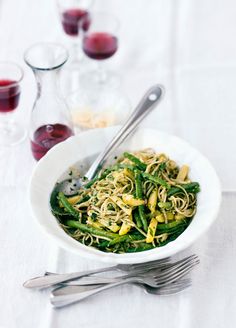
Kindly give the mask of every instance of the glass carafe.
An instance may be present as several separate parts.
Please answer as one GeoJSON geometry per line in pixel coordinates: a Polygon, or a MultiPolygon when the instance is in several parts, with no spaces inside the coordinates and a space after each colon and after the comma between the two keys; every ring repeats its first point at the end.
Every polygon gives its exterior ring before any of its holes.
{"type": "Polygon", "coordinates": [[[33,71],[37,84],[37,95],[32,110],[30,124],[30,133],[31,147],[34,158],[38,160],[44,156],[54,145],[65,140],[74,134],[73,126],[69,110],[63,98],[60,94],[59,81],[59,73],[61,68],[66,62],[68,58],[68,52],[64,47],[58,44],[50,43],[42,43],[34,45],[27,50],[24,57],[26,63],[33,71]]]}

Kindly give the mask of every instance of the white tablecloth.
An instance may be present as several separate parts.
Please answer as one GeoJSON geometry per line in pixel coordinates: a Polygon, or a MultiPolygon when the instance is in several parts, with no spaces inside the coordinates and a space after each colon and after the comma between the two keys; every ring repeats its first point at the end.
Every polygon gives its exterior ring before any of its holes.
{"type": "MultiPolygon", "coordinates": [[[[94,327],[98,328],[127,326],[136,328],[161,326],[169,328],[185,328],[234,327],[236,319],[236,285],[235,281],[236,269],[235,259],[236,243],[235,206],[236,196],[234,192],[236,185],[235,167],[236,163],[235,141],[236,135],[235,123],[236,119],[236,43],[234,39],[236,27],[236,5],[234,0],[207,0],[203,1],[185,0],[129,0],[96,0],[95,9],[111,11],[119,17],[121,23],[119,52],[110,61],[109,66],[119,72],[123,78],[123,87],[134,105],[146,89],[154,83],[159,82],[166,86],[165,100],[143,124],[173,133],[186,139],[209,157],[218,172],[225,192],[219,217],[208,233],[204,236],[190,249],[185,254],[196,252],[201,257],[201,264],[193,273],[193,288],[181,294],[164,298],[144,294],[142,290],[134,286],[125,286],[111,290],[74,306],[59,310],[51,309],[47,291],[37,292],[24,289],[21,284],[28,278],[42,273],[46,270],[62,272],[99,267],[103,264],[86,260],[57,248],[38,229],[30,213],[27,195],[27,189],[30,175],[35,163],[31,156],[28,139],[20,146],[8,149],[0,148],[0,297],[0,328],[94,327]]],[[[25,48],[37,41],[65,41],[58,19],[55,2],[51,0],[34,1],[30,0],[0,0],[0,60],[15,60],[25,67],[25,76],[22,87],[21,103],[17,120],[26,126],[35,95],[35,82],[32,74],[23,62],[22,56],[25,48]]]]}

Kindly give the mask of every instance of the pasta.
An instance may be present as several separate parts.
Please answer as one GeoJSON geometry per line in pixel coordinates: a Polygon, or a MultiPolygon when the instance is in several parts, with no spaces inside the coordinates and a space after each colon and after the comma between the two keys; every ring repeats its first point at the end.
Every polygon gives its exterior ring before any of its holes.
{"type": "Polygon", "coordinates": [[[72,237],[85,245],[94,247],[106,252],[122,253],[142,251],[163,246],[178,237],[188,226],[196,212],[197,204],[197,194],[200,190],[199,183],[191,182],[188,176],[189,168],[186,164],[179,168],[176,163],[164,154],[158,154],[150,148],[132,153],[124,153],[115,164],[101,171],[93,180],[86,183],[78,192],[76,196],[68,197],[54,189],[51,199],[52,212],[58,219],[63,229],[72,237]]]}

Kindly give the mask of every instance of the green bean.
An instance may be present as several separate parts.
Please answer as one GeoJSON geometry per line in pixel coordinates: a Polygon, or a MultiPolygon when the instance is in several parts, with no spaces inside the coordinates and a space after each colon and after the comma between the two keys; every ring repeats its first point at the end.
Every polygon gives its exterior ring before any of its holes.
{"type": "Polygon", "coordinates": [[[135,171],[135,186],[136,198],[141,199],[143,199],[143,192],[142,187],[141,174],[139,172],[135,171]]]}
{"type": "Polygon", "coordinates": [[[181,186],[188,192],[191,192],[196,193],[200,192],[200,186],[198,182],[191,182],[193,183],[189,183],[181,186]]]}
{"type": "Polygon", "coordinates": [[[66,223],[66,225],[72,228],[78,229],[82,231],[83,232],[89,233],[95,235],[112,239],[117,238],[118,235],[114,233],[110,232],[100,229],[89,226],[87,224],[83,224],[77,221],[72,220],[68,220],[66,223]]]}
{"type": "Polygon", "coordinates": [[[172,207],[172,203],[170,202],[158,202],[158,204],[159,208],[163,209],[167,209],[167,210],[171,208],[172,207]]]}
{"type": "Polygon", "coordinates": [[[142,205],[138,207],[138,211],[140,219],[142,223],[144,231],[147,232],[148,228],[146,216],[145,211],[144,205],[142,205]]]}
{"type": "Polygon", "coordinates": [[[64,215],[68,215],[68,213],[64,211],[64,208],[62,208],[59,206],[58,199],[58,195],[60,187],[61,184],[57,184],[53,190],[50,197],[50,204],[52,211],[55,215],[63,216],[64,215]]]}
{"type": "Polygon", "coordinates": [[[136,247],[131,248],[131,246],[128,250],[127,248],[127,253],[138,252],[149,250],[154,248],[155,247],[151,244],[143,243],[138,243],[140,244],[136,247]]]}
{"type": "Polygon", "coordinates": [[[126,234],[127,235],[119,236],[116,238],[115,238],[109,242],[109,246],[111,246],[119,243],[126,242],[131,242],[137,240],[144,239],[144,236],[140,235],[142,234],[138,235],[126,234]]]}
{"type": "Polygon", "coordinates": [[[101,174],[100,176],[99,173],[91,180],[84,185],[84,188],[88,189],[89,188],[97,181],[99,181],[105,178],[109,173],[113,171],[113,169],[112,168],[108,168],[104,170],[101,174]]]}
{"type": "Polygon", "coordinates": [[[158,246],[159,247],[161,247],[167,244],[172,241],[174,241],[177,237],[183,233],[187,226],[188,225],[180,225],[182,226],[178,228],[180,229],[176,229],[172,231],[173,230],[169,231],[168,232],[168,238],[164,241],[163,242],[159,241],[158,246]]]}
{"type": "Polygon", "coordinates": [[[76,204],[77,205],[81,204],[89,200],[91,198],[87,195],[83,196],[76,204]]]}
{"type": "Polygon", "coordinates": [[[99,249],[103,249],[107,247],[108,247],[109,241],[108,240],[104,240],[97,245],[97,246],[99,249]]]}
{"type": "Polygon", "coordinates": [[[85,184],[84,183],[84,188],[88,189],[89,188],[97,181],[99,180],[98,176],[95,176],[95,177],[85,184]]]}
{"type": "Polygon", "coordinates": [[[168,231],[170,229],[172,229],[180,226],[186,224],[186,221],[184,220],[177,220],[179,221],[175,221],[165,224],[164,223],[158,224],[157,229],[157,231],[163,231],[161,232],[168,231]]]}
{"type": "Polygon", "coordinates": [[[110,246],[124,242],[125,242],[130,238],[126,235],[122,235],[124,236],[119,236],[116,238],[115,238],[109,242],[108,246],[110,246]]]}
{"type": "MultiPolygon", "coordinates": [[[[142,188],[141,175],[140,173],[136,171],[135,174],[135,182],[136,198],[141,199],[143,199],[143,193],[142,188]]],[[[139,215],[144,231],[147,231],[148,229],[147,220],[146,218],[144,205],[140,205],[139,207],[138,205],[138,211],[139,215]]]]}
{"type": "Polygon", "coordinates": [[[163,171],[166,167],[166,163],[164,162],[160,164],[158,170],[157,168],[156,174],[158,174],[158,173],[163,171]]]}
{"type": "Polygon", "coordinates": [[[148,173],[143,172],[141,173],[143,177],[144,178],[150,181],[157,183],[159,185],[161,185],[167,189],[170,189],[170,186],[166,181],[162,179],[157,176],[152,175],[148,173]]]}
{"type": "Polygon", "coordinates": [[[88,189],[89,188],[97,181],[98,181],[106,177],[107,174],[111,172],[110,171],[109,169],[109,172],[107,173],[108,169],[106,169],[101,175],[100,177],[98,173],[95,177],[85,184],[84,183],[84,188],[88,189]]]}
{"type": "Polygon", "coordinates": [[[115,171],[119,169],[124,169],[126,168],[132,171],[133,171],[137,168],[136,167],[128,164],[117,164],[109,168],[113,171],[115,171]]]}
{"type": "Polygon", "coordinates": [[[79,220],[81,217],[81,213],[74,208],[68,201],[65,195],[61,192],[59,192],[58,197],[59,202],[61,202],[61,203],[64,207],[67,212],[79,220]]]}
{"type": "Polygon", "coordinates": [[[167,197],[169,197],[175,194],[183,192],[184,191],[180,188],[176,187],[171,187],[167,193],[167,197]]]}
{"type": "MultiPolygon", "coordinates": [[[[190,183],[181,185],[179,185],[187,191],[185,192],[191,193],[195,193],[195,194],[199,192],[200,192],[200,186],[198,182],[194,182],[190,183]]],[[[181,188],[177,187],[171,187],[167,194],[168,198],[169,197],[177,193],[183,192],[183,190],[181,188]]]]}
{"type": "Polygon", "coordinates": [[[125,153],[123,154],[125,158],[127,158],[137,166],[140,170],[145,171],[147,166],[147,165],[138,159],[138,158],[131,154],[127,152],[123,152],[125,153]]]}
{"type": "Polygon", "coordinates": [[[133,213],[135,222],[136,222],[138,228],[141,228],[142,226],[142,222],[140,218],[139,214],[137,210],[136,209],[133,213]]]}

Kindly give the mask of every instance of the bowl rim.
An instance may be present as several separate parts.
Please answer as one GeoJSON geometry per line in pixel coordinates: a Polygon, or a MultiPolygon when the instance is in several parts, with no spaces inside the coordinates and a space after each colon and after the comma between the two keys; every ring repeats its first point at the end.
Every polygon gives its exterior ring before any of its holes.
{"type": "MultiPolygon", "coordinates": [[[[52,214],[49,207],[49,199],[48,204],[49,216],[53,217],[58,225],[58,228],[64,233],[63,235],[54,233],[49,229],[44,218],[40,214],[34,200],[35,190],[34,186],[37,181],[38,172],[39,173],[43,172],[46,163],[53,160],[55,154],[60,152],[80,139],[85,138],[88,134],[96,136],[97,133],[105,130],[109,133],[114,133],[120,126],[107,127],[109,128],[88,130],[71,137],[55,146],[38,162],[33,170],[30,180],[28,194],[29,192],[29,203],[33,217],[43,232],[58,244],[59,246],[76,254],[87,258],[100,261],[111,264],[116,264],[120,263],[124,264],[141,263],[165,258],[173,255],[189,247],[206,232],[217,217],[221,202],[221,188],[219,179],[213,167],[207,158],[185,140],[174,135],[154,129],[148,128],[140,128],[136,130],[142,133],[147,133],[149,132],[158,134],[163,137],[173,138],[190,149],[194,150],[199,157],[203,160],[211,172],[215,185],[215,206],[212,210],[211,217],[205,224],[202,229],[198,229],[195,233],[193,237],[188,240],[183,239],[184,232],[175,240],[160,248],[156,248],[142,252],[118,254],[103,252],[94,248],[84,245],[75,240],[67,234],[60,228],[56,218],[52,214]],[[174,247],[171,248],[167,246],[173,244],[174,242],[174,247]]],[[[69,166],[62,170],[61,174],[63,174],[69,166]]],[[[79,161],[87,157],[83,156],[77,160],[79,161]]],[[[60,179],[59,175],[56,179],[60,179]]],[[[71,165],[72,165],[76,162],[74,161],[71,165]]],[[[188,228],[185,231],[187,232],[188,228]]]]}

